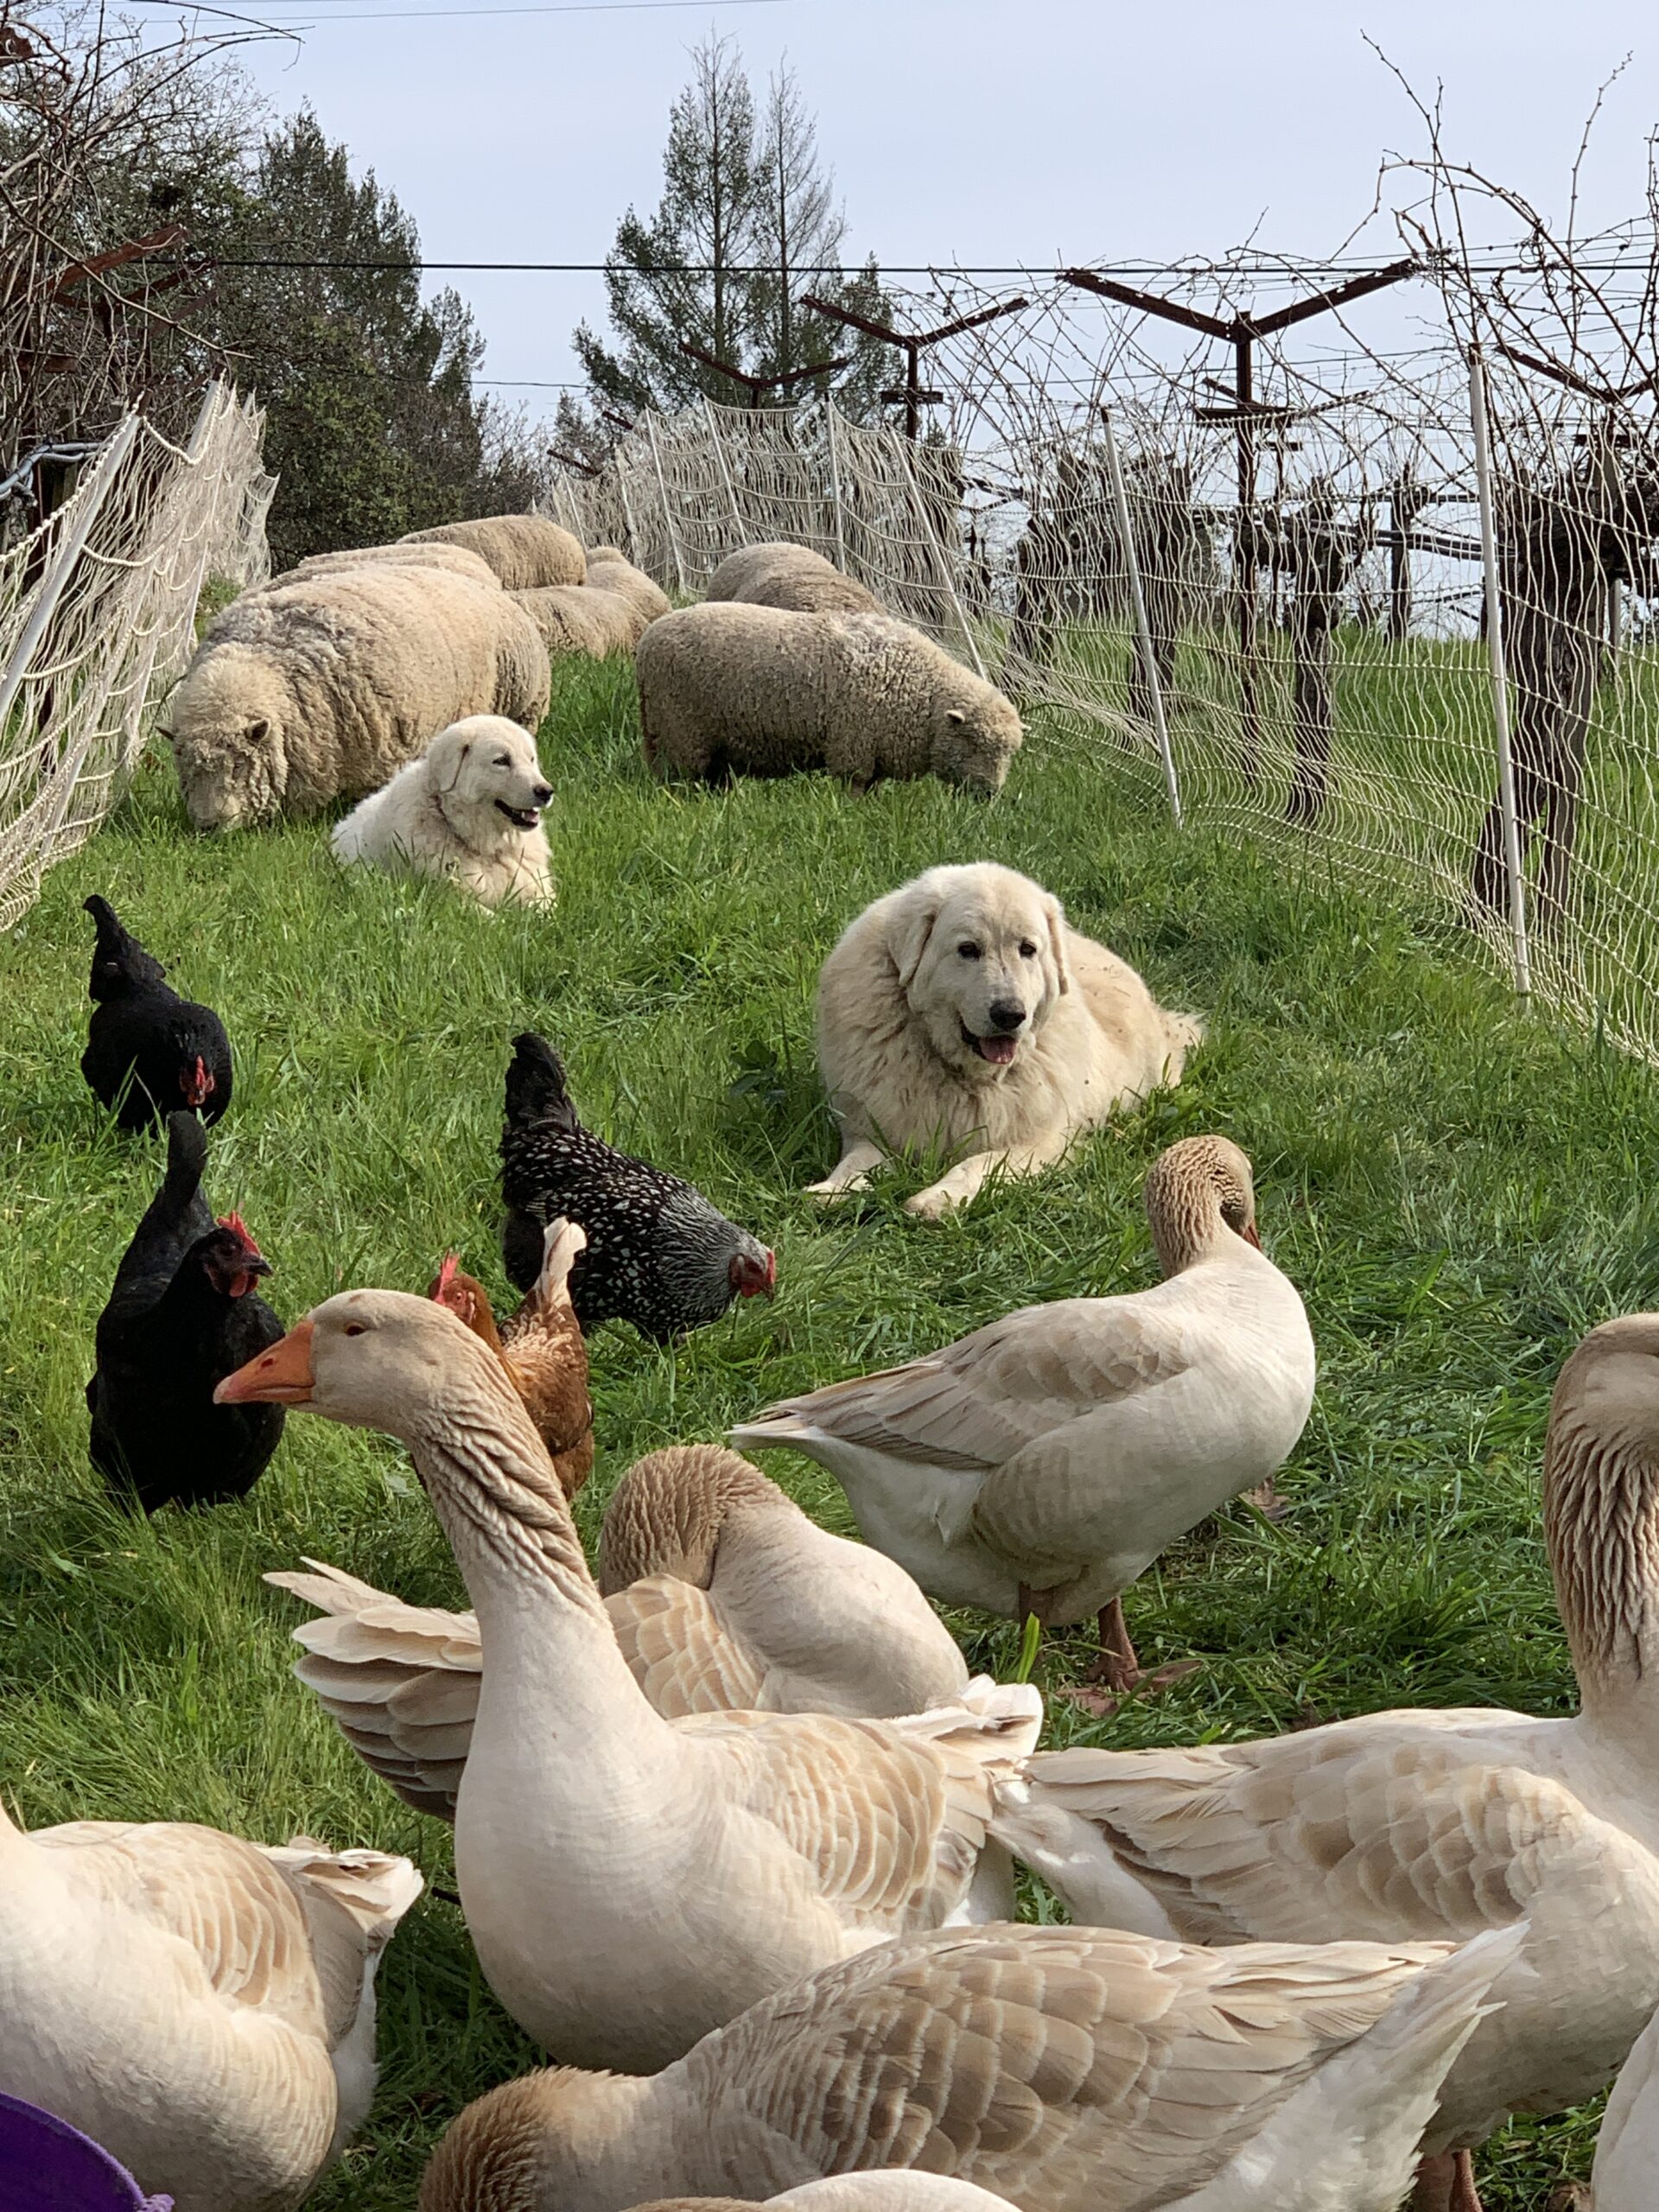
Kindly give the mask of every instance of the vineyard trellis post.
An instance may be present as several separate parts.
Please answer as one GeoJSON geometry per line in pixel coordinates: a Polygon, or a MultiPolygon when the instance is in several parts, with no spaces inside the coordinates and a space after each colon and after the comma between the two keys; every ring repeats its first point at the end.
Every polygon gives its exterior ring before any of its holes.
{"type": "Polygon", "coordinates": [[[656,431],[654,413],[647,409],[645,417],[648,440],[664,511],[670,546],[680,590],[683,595],[687,589],[684,566],[675,516],[669,499],[656,431]]]}
{"type": "Polygon", "coordinates": [[[711,400],[704,394],[703,407],[707,426],[734,519],[741,536],[746,526],[726,454],[717,417],[711,400]]]}
{"type": "Polygon", "coordinates": [[[837,425],[838,410],[830,398],[825,402],[826,431],[837,559],[837,566],[847,574],[847,554],[844,515],[838,448],[837,425]]]}
{"type": "Polygon", "coordinates": [[[137,435],[140,419],[136,410],[125,416],[101,454],[91,480],[85,485],[79,507],[54,552],[49,568],[38,586],[35,604],[9,663],[0,676],[0,729],[5,728],[31,662],[137,435]]]}
{"type": "Polygon", "coordinates": [[[1516,985],[1522,997],[1531,995],[1530,966],[1510,718],[1491,454],[1490,422],[1484,365],[1478,347],[1471,347],[1469,356],[1470,403],[1482,543],[1486,631],[1516,985]]]}
{"type": "Polygon", "coordinates": [[[1110,410],[1101,407],[1109,472],[1131,601],[1136,638],[1174,825],[1181,827],[1182,812],[1161,683],[1158,671],[1134,535],[1130,509],[1110,410]]]}
{"type": "Polygon", "coordinates": [[[639,529],[627,486],[628,469],[623,465],[619,454],[615,462],[615,474],[629,542],[629,558],[637,566],[645,567],[645,551],[644,542],[639,529]]]}
{"type": "Polygon", "coordinates": [[[976,671],[982,681],[988,677],[975,633],[956,588],[955,580],[935,527],[925,493],[917,475],[912,445],[887,426],[886,434],[895,448],[939,581],[954,612],[976,671]]]}

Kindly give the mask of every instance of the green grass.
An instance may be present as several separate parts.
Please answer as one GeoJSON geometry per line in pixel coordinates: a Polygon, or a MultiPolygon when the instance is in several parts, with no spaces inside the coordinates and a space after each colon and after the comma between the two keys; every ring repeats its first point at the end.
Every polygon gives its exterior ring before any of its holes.
{"type": "MultiPolygon", "coordinates": [[[[670,1358],[616,1326],[592,1344],[601,1464],[582,1502],[588,1535],[629,1459],[664,1440],[709,1438],[769,1397],[924,1350],[1029,1300],[1144,1285],[1154,1276],[1137,1193],[1149,1160],[1178,1134],[1222,1128],[1255,1159],[1267,1243],[1306,1295],[1324,1368],[1316,1412],[1282,1484],[1295,1510],[1278,1529],[1237,1506],[1181,1544],[1128,1599],[1143,1654],[1208,1656],[1202,1675],[1109,1725],[1119,1744],[1247,1734],[1402,1701],[1567,1708],[1573,1689],[1538,1541],[1538,1452],[1553,1373],[1580,1332],[1606,1315],[1659,1302],[1651,1077],[1605,1049],[1523,1015],[1452,934],[1216,833],[1173,834],[1103,753],[1036,738],[989,808],[926,782],[855,798],[818,778],[709,794],[655,789],[639,764],[627,669],[563,670],[543,748],[556,787],[557,911],[484,917],[443,889],[335,871],[315,823],[210,842],[187,831],[168,772],[152,766],[97,842],[50,874],[40,905],[0,945],[0,1783],[30,1824],[79,1815],[199,1819],[272,1840],[295,1830],[404,1850],[447,1885],[450,1835],[376,1786],[287,1674],[296,1606],[258,1579],[308,1551],[416,1600],[457,1602],[461,1590],[434,1521],[397,1447],[296,1414],[272,1469],[245,1504],[142,1523],[108,1503],[86,1463],[83,1401],[94,1316],[160,1167],[161,1147],[110,1131],[79,1077],[91,931],[79,904],[94,888],[227,1020],[238,1053],[236,1105],[211,1140],[210,1198],[238,1207],[277,1266],[270,1296],[289,1319],[343,1283],[423,1287],[448,1244],[499,1291],[493,1158],[507,1038],[529,1024],[562,1044],[584,1115],[616,1140],[685,1173],[779,1248],[779,1300],[748,1303],[670,1358]],[[991,1190],[966,1216],[931,1227],[899,1211],[920,1170],[857,1217],[823,1218],[796,1193],[834,1154],[813,1072],[810,1001],[821,956],[861,904],[927,863],[996,857],[1036,874],[1173,1002],[1205,1011],[1212,1033],[1183,1088],[1095,1137],[1045,1182],[991,1190]]],[[[382,2090],[372,2126],[315,2205],[405,2212],[426,2147],[458,2105],[533,2059],[480,1981],[457,1912],[429,1897],[411,1915],[383,1971],[382,2090]]],[[[1493,2212],[1538,2206],[1552,2178],[1588,2164],[1590,2118],[1505,2136],[1486,2158],[1493,2212]]],[[[807,1464],[772,1454],[769,1467],[835,1526],[849,1525],[838,1491],[807,1464]]],[[[1014,1672],[1016,1630],[966,1616],[957,1623],[979,1665],[1014,1672]]],[[[1038,1679],[1065,1681],[1086,1654],[1075,1637],[1043,1651],[1038,1679]]],[[[1052,1740],[1103,1739],[1103,1726],[1056,1706],[1052,1740]]]]}

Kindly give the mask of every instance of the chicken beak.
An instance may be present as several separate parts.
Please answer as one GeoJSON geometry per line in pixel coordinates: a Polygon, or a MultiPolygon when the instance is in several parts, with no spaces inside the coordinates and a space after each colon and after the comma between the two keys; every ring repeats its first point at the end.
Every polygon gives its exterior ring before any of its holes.
{"type": "Polygon", "coordinates": [[[217,1405],[260,1402],[302,1403],[310,1402],[315,1386],[311,1359],[315,1324],[308,1318],[295,1326],[276,1344],[237,1370],[223,1378],[213,1389],[213,1401],[217,1405]]]}
{"type": "Polygon", "coordinates": [[[1254,1221],[1245,1223],[1239,1233],[1248,1243],[1259,1251],[1262,1249],[1259,1234],[1254,1221]]]}

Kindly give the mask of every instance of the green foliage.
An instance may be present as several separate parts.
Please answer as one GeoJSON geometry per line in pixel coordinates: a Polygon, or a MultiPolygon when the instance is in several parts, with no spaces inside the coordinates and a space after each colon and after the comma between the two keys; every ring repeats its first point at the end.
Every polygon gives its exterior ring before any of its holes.
{"type": "MultiPolygon", "coordinates": [[[[1122,779],[1118,757],[1036,733],[989,807],[933,783],[884,785],[862,799],[817,776],[707,793],[653,786],[639,762],[632,684],[624,664],[563,664],[543,741],[561,899],[553,913],[482,915],[446,888],[334,868],[321,822],[208,841],[189,832],[168,773],[153,762],[98,842],[51,872],[40,906],[0,945],[8,1050],[0,1062],[0,1782],[27,1819],[194,1817],[273,1840],[295,1831],[409,1851],[439,1885],[452,1884],[451,1835],[376,1785],[288,1674],[296,1607],[258,1580],[308,1552],[419,1602],[462,1602],[445,1541],[398,1448],[295,1413],[271,1470],[245,1503],[140,1522],[107,1503],[84,1457],[92,1324],[162,1154],[108,1128],[79,1077],[90,933],[79,901],[95,888],[228,1020],[238,1063],[235,1109],[210,1138],[209,1197],[241,1211],[276,1265],[269,1295],[289,1319],[343,1283],[423,1286],[448,1245],[500,1296],[495,1150],[507,1039],[531,1025],[561,1045],[583,1115],[615,1141],[684,1173],[779,1247],[780,1287],[667,1356],[614,1325],[591,1344],[600,1460],[579,1513],[590,1543],[614,1479],[638,1452],[674,1439],[711,1439],[769,1398],[923,1351],[1028,1300],[1144,1286],[1155,1276],[1138,1194],[1148,1162],[1179,1135],[1226,1129],[1256,1163],[1264,1241],[1306,1296],[1323,1368],[1313,1418],[1280,1484],[1294,1510],[1281,1526],[1236,1505],[1177,1545],[1127,1596],[1128,1621],[1147,1664],[1199,1655],[1201,1673],[1104,1722],[1052,1699],[1047,1739],[1134,1745],[1239,1737],[1404,1702],[1568,1710],[1574,1691],[1539,1540],[1538,1456],[1553,1375],[1585,1327],[1652,1300],[1659,1249],[1650,1071],[1523,1013],[1449,934],[1348,891],[1317,866],[1198,830],[1177,836],[1122,779]],[[928,864],[984,857],[1036,874],[1173,1004],[1203,1010],[1211,1032],[1182,1088],[1092,1136],[1047,1178],[990,1190],[963,1216],[930,1226],[898,1204],[927,1171],[891,1179],[861,1210],[824,1214],[798,1193],[835,1156],[813,1067],[811,995],[821,957],[862,904],[928,864]]],[[[322,2212],[407,2212],[425,2149],[460,2103],[536,2061],[480,1982],[454,1908],[428,1894],[382,1969],[382,2085],[370,2128],[312,2202],[322,2212]]],[[[1489,2212],[1535,2212],[1554,2177],[1587,2171],[1594,2113],[1510,2128],[1482,2158],[1489,2212]]],[[[974,1664],[1007,1678],[1020,1662],[1020,1626],[963,1614],[952,1618],[974,1664]]],[[[850,1526],[839,1488],[811,1463],[772,1452],[767,1467],[830,1526],[850,1526]]],[[[1080,1630],[1045,1642],[1034,1673],[1050,1692],[1076,1679],[1091,1651],[1080,1630]]]]}
{"type": "Polygon", "coordinates": [[[524,505],[531,486],[522,469],[503,468],[492,452],[488,414],[472,390],[484,348],[467,308],[452,290],[423,300],[415,223],[371,172],[354,178],[346,147],[328,143],[310,111],[302,111],[266,136],[253,168],[226,211],[219,239],[219,337],[268,408],[265,462],[281,480],[270,524],[274,565],[280,569],[315,550],[376,543],[463,514],[524,505]],[[315,267],[258,267],[276,259],[331,264],[315,267]]]}
{"type": "MultiPolygon", "coordinates": [[[[630,208],[619,226],[605,276],[610,318],[619,341],[613,351],[584,324],[573,339],[597,405],[632,415],[648,405],[671,411],[707,396],[729,405],[745,402],[745,388],[679,351],[683,339],[752,374],[774,377],[854,355],[854,367],[835,386],[839,402],[855,416],[873,411],[878,390],[893,378],[891,349],[799,304],[799,293],[811,291],[878,321],[892,315],[874,259],[849,276],[838,271],[846,222],[833,199],[833,175],[821,164],[813,120],[787,67],[770,84],[765,115],[757,119],[752,88],[731,41],[709,35],[693,53],[694,76],[671,109],[661,201],[649,221],[630,208]]],[[[813,377],[777,396],[785,401],[808,397],[828,385],[813,377]]]]}

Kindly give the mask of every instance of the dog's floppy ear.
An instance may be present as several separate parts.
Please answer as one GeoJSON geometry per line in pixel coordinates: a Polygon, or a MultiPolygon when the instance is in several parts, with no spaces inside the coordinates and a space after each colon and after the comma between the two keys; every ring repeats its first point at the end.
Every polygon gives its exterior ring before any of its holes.
{"type": "Polygon", "coordinates": [[[426,757],[433,773],[434,786],[441,792],[447,794],[456,787],[461,771],[472,748],[471,740],[462,741],[457,747],[452,730],[444,730],[429,746],[426,757]]]}
{"type": "Polygon", "coordinates": [[[1045,894],[1043,904],[1048,930],[1051,950],[1058,981],[1058,994],[1065,995],[1071,991],[1071,981],[1067,949],[1067,927],[1063,908],[1058,899],[1052,894],[1045,894]]]}
{"type": "Polygon", "coordinates": [[[902,911],[889,934],[887,949],[893,962],[900,988],[907,991],[924,957],[940,915],[943,901],[938,896],[931,896],[902,911]]]}

